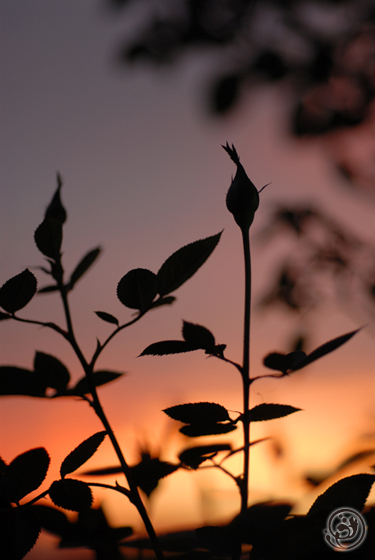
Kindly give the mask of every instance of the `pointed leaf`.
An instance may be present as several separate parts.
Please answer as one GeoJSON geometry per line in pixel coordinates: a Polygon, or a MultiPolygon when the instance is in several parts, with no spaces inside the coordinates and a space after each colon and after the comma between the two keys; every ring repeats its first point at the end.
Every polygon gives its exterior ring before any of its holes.
{"type": "Polygon", "coordinates": [[[189,437],[199,437],[203,436],[225,434],[234,431],[237,427],[232,423],[218,423],[203,422],[199,423],[194,423],[187,425],[183,426],[179,431],[185,435],[189,437]]]}
{"type": "Polygon", "coordinates": [[[36,230],[34,234],[34,237],[37,247],[42,254],[56,261],[58,261],[60,257],[60,252],[62,241],[62,222],[52,217],[46,217],[36,230]]]}
{"type": "Polygon", "coordinates": [[[0,366],[0,395],[24,395],[38,397],[44,396],[46,388],[45,380],[40,376],[29,370],[12,366],[0,366]]]}
{"type": "Polygon", "coordinates": [[[61,177],[59,173],[57,173],[57,183],[58,185],[56,190],[50,203],[47,208],[45,213],[45,217],[52,218],[58,221],[62,224],[66,221],[67,216],[66,211],[62,204],[61,199],[60,193],[62,185],[62,181],[61,177]]]}
{"type": "Polygon", "coordinates": [[[37,351],[34,360],[34,370],[36,374],[45,380],[46,387],[50,387],[55,389],[58,391],[63,391],[67,386],[70,380],[70,376],[69,372],[64,364],[54,356],[37,351]]]}
{"type": "Polygon", "coordinates": [[[37,289],[37,281],[34,275],[26,268],[24,271],[8,280],[0,289],[0,306],[9,313],[14,313],[26,306],[36,293],[37,289]]]}
{"type": "Polygon", "coordinates": [[[227,421],[231,421],[227,410],[220,404],[208,402],[200,402],[198,403],[191,403],[174,406],[163,410],[169,417],[184,423],[190,424],[203,422],[208,423],[214,423],[227,421]]]}
{"type": "Polygon", "coordinates": [[[41,526],[39,520],[33,511],[18,508],[0,509],[0,550],[1,558],[5,560],[22,560],[35,544],[39,536],[41,530],[41,526]]]}
{"type": "Polygon", "coordinates": [[[132,474],[135,482],[140,489],[149,497],[156,488],[160,479],[164,478],[179,469],[179,465],[174,465],[170,463],[161,461],[156,458],[147,458],[131,468],[132,474]]]}
{"type": "MultiPolygon", "coordinates": [[[[124,375],[124,373],[103,370],[99,370],[92,373],[92,377],[95,387],[97,387],[106,384],[124,375]]],[[[89,393],[90,391],[87,379],[85,376],[78,381],[76,385],[72,390],[72,394],[79,395],[83,395],[89,393]]]]}
{"type": "Polygon", "coordinates": [[[193,347],[185,341],[175,340],[170,340],[168,341],[161,341],[150,345],[144,350],[142,352],[139,356],[152,355],[156,355],[160,356],[187,352],[197,350],[197,347],[193,347]]]}
{"type": "Polygon", "coordinates": [[[137,309],[143,312],[150,308],[154,299],[158,292],[159,284],[157,276],[149,270],[139,268],[129,271],[119,282],[117,288],[117,294],[118,298],[123,305],[132,309],[137,309]]]}
{"type": "Polygon", "coordinates": [[[105,467],[93,469],[83,472],[82,474],[86,475],[97,476],[109,476],[115,474],[119,474],[123,472],[121,466],[112,466],[108,467],[105,467]]]}
{"type": "Polygon", "coordinates": [[[119,326],[119,322],[117,318],[110,314],[105,312],[99,311],[95,311],[96,315],[104,321],[114,324],[118,326],[119,326]]]}
{"type": "Polygon", "coordinates": [[[186,465],[194,469],[196,469],[205,461],[216,456],[218,452],[225,451],[231,451],[231,444],[216,444],[214,445],[198,446],[186,449],[179,454],[179,460],[186,465]]]}
{"type": "Polygon", "coordinates": [[[0,493],[2,497],[13,503],[17,503],[25,496],[39,487],[43,481],[47,473],[50,461],[50,457],[44,448],[34,448],[16,457],[7,467],[1,479],[0,486],[0,493]]]}
{"type": "Polygon", "coordinates": [[[219,234],[191,243],[183,247],[171,255],[163,264],[157,274],[160,286],[159,291],[160,296],[164,296],[172,292],[181,286],[185,282],[201,267],[211,254],[218,243],[222,232],[219,234]]]}
{"type": "Polygon", "coordinates": [[[84,482],[73,479],[62,479],[53,482],[49,490],[49,495],[54,504],[65,509],[79,512],[88,508],[91,506],[93,499],[92,493],[90,487],[84,482]]]}
{"type": "Polygon", "coordinates": [[[209,353],[215,353],[215,339],[211,332],[206,328],[200,325],[194,324],[184,321],[182,334],[186,342],[192,346],[197,348],[202,349],[209,353]]]}
{"type": "Polygon", "coordinates": [[[91,266],[97,258],[101,251],[101,247],[96,247],[85,255],[78,264],[72,273],[68,284],[70,291],[76,283],[85,273],[91,266]]]}
{"type": "Polygon", "coordinates": [[[352,338],[352,337],[362,329],[358,329],[344,335],[338,337],[322,345],[309,354],[307,356],[305,361],[299,366],[295,369],[299,369],[309,364],[333,351],[338,348],[352,338]]]}
{"type": "Polygon", "coordinates": [[[106,435],[106,431],[102,431],[97,433],[85,440],[67,456],[64,460],[61,465],[60,472],[62,479],[68,474],[75,471],[80,467],[88,460],[93,456],[104,439],[106,435]]]}
{"type": "Polygon", "coordinates": [[[254,407],[249,411],[250,419],[251,422],[270,420],[278,418],[284,417],[293,413],[302,410],[289,405],[273,404],[267,403],[263,403],[254,407]]]}
{"type": "Polygon", "coordinates": [[[55,292],[59,290],[59,287],[56,285],[48,285],[38,290],[38,294],[48,293],[55,292]]]}
{"type": "Polygon", "coordinates": [[[342,479],[337,482],[327,489],[323,494],[319,495],[311,507],[307,515],[309,516],[326,511],[332,511],[338,508],[343,507],[353,508],[361,512],[364,507],[372,486],[375,481],[375,475],[369,474],[357,474],[342,479]]]}

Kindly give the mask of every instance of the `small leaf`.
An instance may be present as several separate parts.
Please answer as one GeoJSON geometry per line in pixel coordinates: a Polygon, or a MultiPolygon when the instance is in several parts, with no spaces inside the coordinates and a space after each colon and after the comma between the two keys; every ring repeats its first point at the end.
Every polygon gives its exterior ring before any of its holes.
{"type": "Polygon", "coordinates": [[[0,488],[0,492],[1,496],[11,502],[18,504],[22,498],[39,487],[43,481],[47,473],[50,461],[50,457],[44,448],[34,448],[16,457],[7,467],[1,479],[0,488]]]}
{"type": "Polygon", "coordinates": [[[322,345],[309,354],[307,356],[305,361],[295,369],[297,369],[304,367],[309,364],[333,351],[338,348],[352,338],[352,337],[362,329],[358,329],[344,335],[338,337],[322,345]]]}
{"type": "Polygon", "coordinates": [[[183,247],[171,255],[163,264],[157,274],[159,281],[159,295],[164,296],[174,291],[178,288],[185,282],[201,267],[211,254],[218,243],[222,232],[219,234],[191,243],[183,247]]]}
{"type": "Polygon", "coordinates": [[[201,402],[197,403],[191,403],[174,406],[163,410],[170,418],[189,424],[205,422],[206,423],[214,423],[227,421],[231,421],[227,410],[220,404],[208,402],[201,402]]]}
{"type": "Polygon", "coordinates": [[[57,173],[57,183],[58,185],[56,190],[51,201],[46,210],[45,215],[46,218],[52,218],[58,221],[62,224],[66,221],[67,216],[66,211],[62,204],[60,194],[61,189],[62,185],[62,181],[61,177],[59,173],[57,173]]]}
{"type": "Polygon", "coordinates": [[[45,380],[46,387],[50,387],[55,389],[60,392],[66,388],[70,380],[70,376],[69,372],[64,364],[54,356],[37,351],[34,360],[34,370],[36,374],[45,380]]]}
{"type": "Polygon", "coordinates": [[[0,289],[0,306],[6,311],[12,314],[26,306],[36,293],[37,289],[37,281],[34,275],[26,268],[24,271],[8,280],[0,289]]]}
{"type": "Polygon", "coordinates": [[[101,252],[101,248],[97,247],[87,253],[78,264],[72,273],[68,285],[70,291],[79,279],[80,279],[91,266],[95,261],[101,252]]]}
{"type": "Polygon", "coordinates": [[[190,345],[199,349],[204,349],[208,353],[215,353],[215,338],[209,330],[202,326],[195,324],[190,323],[183,321],[183,329],[182,333],[185,340],[190,345]]]}
{"type": "Polygon", "coordinates": [[[62,537],[69,529],[70,524],[66,514],[56,508],[44,505],[33,505],[32,510],[38,518],[42,526],[42,528],[55,535],[62,537]]]}
{"type": "Polygon", "coordinates": [[[167,296],[158,299],[152,303],[151,308],[155,308],[167,305],[169,305],[173,304],[176,299],[174,296],[167,296]]]}
{"type": "Polygon", "coordinates": [[[0,321],[6,320],[12,318],[12,316],[6,313],[0,312],[0,321]]]}
{"type": "Polygon", "coordinates": [[[199,437],[203,436],[225,434],[234,431],[237,427],[232,423],[218,423],[203,422],[199,423],[194,423],[187,425],[183,426],[179,431],[185,435],[189,437],[199,437]]]}
{"type": "Polygon", "coordinates": [[[196,470],[203,462],[216,456],[218,452],[225,451],[231,451],[231,444],[217,444],[215,445],[200,446],[189,448],[185,450],[179,454],[179,460],[184,464],[196,470]]]}
{"type": "MultiPolygon", "coordinates": [[[[96,387],[106,384],[118,378],[125,374],[122,373],[111,371],[98,370],[92,374],[92,378],[95,386],[96,387]]],[[[86,377],[83,377],[78,381],[76,385],[72,390],[72,394],[78,395],[82,395],[86,394],[90,392],[89,385],[86,377]]]]}
{"type": "Polygon", "coordinates": [[[1,558],[5,560],[22,560],[33,547],[38,539],[41,530],[41,526],[39,520],[33,511],[18,508],[0,509],[0,550],[1,558]]]}
{"type": "Polygon", "coordinates": [[[302,351],[296,351],[285,355],[285,354],[274,352],[269,354],[264,358],[263,362],[265,366],[271,369],[283,372],[285,374],[289,371],[293,371],[299,368],[303,364],[305,364],[306,354],[302,351]]]}
{"type": "Polygon", "coordinates": [[[323,494],[319,495],[311,507],[307,515],[310,516],[327,510],[332,511],[341,507],[353,508],[361,512],[364,507],[372,486],[375,481],[375,475],[367,474],[357,474],[342,479],[337,482],[327,489],[323,494]]]}
{"type": "Polygon", "coordinates": [[[110,323],[114,324],[118,326],[119,326],[119,322],[117,318],[110,314],[106,312],[99,311],[95,311],[96,315],[104,321],[110,323]]]}
{"type": "Polygon", "coordinates": [[[12,366],[0,366],[0,395],[24,395],[38,397],[44,396],[46,388],[45,380],[40,376],[29,370],[12,366]]]}
{"type": "Polygon", "coordinates": [[[44,255],[56,261],[60,260],[60,252],[62,241],[62,222],[52,217],[46,217],[36,230],[34,234],[34,239],[38,249],[44,255]]]}
{"type": "Polygon", "coordinates": [[[56,285],[48,285],[38,290],[38,294],[55,292],[59,290],[59,287],[56,285]]]}
{"type": "Polygon", "coordinates": [[[86,475],[97,476],[109,476],[115,474],[119,474],[123,472],[122,467],[120,466],[111,466],[109,467],[105,467],[93,469],[86,471],[82,474],[86,475]]]}
{"type": "Polygon", "coordinates": [[[156,458],[147,458],[131,468],[132,474],[135,482],[140,489],[149,497],[158,485],[159,480],[171,474],[179,469],[179,465],[174,465],[170,463],[161,461],[156,458]]]}
{"type": "Polygon", "coordinates": [[[49,490],[49,495],[54,504],[65,509],[79,512],[88,508],[91,506],[93,499],[92,493],[89,485],[82,481],[71,479],[62,479],[53,482],[49,490]]]}
{"type": "Polygon", "coordinates": [[[85,440],[67,456],[64,460],[61,465],[60,472],[62,479],[68,474],[75,471],[80,467],[88,460],[93,456],[104,439],[106,435],[106,431],[102,431],[97,433],[85,440]]]}
{"type": "Polygon", "coordinates": [[[118,298],[123,305],[132,309],[137,309],[143,312],[150,308],[154,299],[158,292],[159,286],[157,275],[148,270],[139,268],[129,271],[119,282],[117,288],[117,294],[118,298]]]}
{"type": "Polygon", "coordinates": [[[160,356],[187,352],[197,350],[197,348],[192,346],[185,341],[175,340],[170,340],[168,341],[161,341],[150,345],[144,350],[142,352],[139,356],[152,355],[156,355],[160,356]]]}
{"type": "Polygon", "coordinates": [[[250,419],[251,422],[270,420],[278,418],[284,417],[293,413],[302,410],[289,405],[273,404],[267,403],[263,403],[254,407],[249,411],[250,419]]]}

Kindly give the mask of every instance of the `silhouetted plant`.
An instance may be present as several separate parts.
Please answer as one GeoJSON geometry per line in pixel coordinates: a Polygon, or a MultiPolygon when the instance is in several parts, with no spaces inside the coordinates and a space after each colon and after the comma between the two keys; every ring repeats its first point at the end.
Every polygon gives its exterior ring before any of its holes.
{"type": "MultiPolygon", "coordinates": [[[[264,365],[273,372],[265,376],[251,376],[250,367],[251,267],[249,232],[259,205],[260,193],[248,177],[233,145],[223,147],[238,169],[226,196],[227,207],[241,231],[244,259],[245,279],[243,353],[241,363],[225,356],[226,344],[217,344],[213,334],[204,326],[183,322],[182,340],[159,341],[150,345],[140,354],[162,356],[199,350],[226,363],[238,372],[242,380],[243,410],[235,415],[216,402],[183,403],[163,410],[169,417],[182,423],[181,433],[191,438],[227,434],[241,427],[244,443],[237,449],[227,442],[189,447],[181,451],[175,463],[167,463],[143,448],[138,464],[129,465],[102,407],[97,388],[120,377],[122,373],[95,369],[96,363],[103,350],[116,335],[139,320],[150,310],[174,302],[172,294],[202,266],[219,242],[221,233],[190,243],[172,254],[162,265],[156,274],[146,269],[134,269],[123,276],[117,286],[117,298],[127,308],[136,310],[135,317],[123,325],[115,316],[104,311],[95,311],[99,318],[113,326],[113,332],[102,342],[98,341],[90,361],[85,357],[75,333],[71,316],[69,294],[99,255],[100,247],[93,249],[84,256],[66,280],[61,251],[66,212],[60,198],[62,183],[59,175],[57,189],[34,236],[37,247],[46,258],[47,264],[39,269],[51,278],[52,283],[40,289],[39,293],[57,292],[61,298],[66,324],[62,326],[56,323],[23,318],[18,314],[37,293],[37,278],[27,269],[7,281],[0,289],[1,320],[12,320],[46,327],[61,335],[74,350],[84,374],[74,386],[70,385],[70,372],[56,356],[36,351],[33,370],[11,366],[0,367],[0,395],[26,395],[40,398],[79,397],[90,405],[105,428],[79,444],[61,463],[60,478],[43,491],[39,490],[48,471],[50,456],[44,448],[31,449],[19,455],[8,464],[0,459],[0,550],[8,560],[20,560],[33,547],[42,527],[60,537],[60,547],[85,546],[95,551],[96,557],[116,560],[122,557],[119,547],[152,548],[158,560],[162,560],[164,551],[185,553],[192,558],[204,556],[211,558],[230,556],[233,560],[239,558],[245,545],[251,545],[251,560],[267,560],[331,558],[334,553],[323,541],[322,532],[328,513],[341,506],[363,510],[375,476],[370,474],[361,474],[342,479],[317,498],[305,517],[292,516],[290,504],[256,504],[249,507],[250,448],[268,438],[251,441],[250,430],[252,423],[285,417],[301,409],[286,404],[264,403],[250,408],[250,388],[254,382],[264,377],[282,378],[298,371],[335,350],[351,339],[358,330],[340,336],[322,345],[309,354],[299,350],[288,353],[271,353],[264,358],[264,365]],[[216,468],[229,476],[238,489],[240,498],[239,514],[227,525],[220,527],[202,527],[195,532],[157,538],[139,490],[149,497],[163,478],[180,469],[198,470],[203,468],[216,468]],[[110,528],[102,510],[92,508],[92,489],[96,486],[121,493],[137,508],[150,540],[123,541],[133,533],[131,527],[110,528]],[[99,476],[122,473],[128,486],[83,481],[70,477],[94,455],[106,436],[110,439],[120,464],[88,471],[83,474],[99,476]],[[243,460],[242,474],[235,476],[223,463],[235,454],[242,454],[243,460]],[[62,511],[38,503],[47,495],[58,508],[78,512],[78,519],[72,522],[62,511]],[[28,494],[39,489],[38,495],[31,499],[28,494]]],[[[360,551],[367,556],[352,556],[370,560],[374,551],[374,533],[372,531],[360,551]]],[[[364,512],[369,525],[373,526],[374,508],[364,512]]]]}

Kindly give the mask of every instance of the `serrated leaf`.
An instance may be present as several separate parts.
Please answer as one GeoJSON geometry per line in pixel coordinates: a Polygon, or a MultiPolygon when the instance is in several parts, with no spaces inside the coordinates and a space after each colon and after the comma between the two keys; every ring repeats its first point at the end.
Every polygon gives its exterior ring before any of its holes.
{"type": "Polygon", "coordinates": [[[233,431],[237,428],[235,424],[229,423],[217,423],[204,422],[200,423],[194,423],[187,425],[183,426],[179,431],[185,435],[189,437],[199,437],[203,436],[224,434],[229,433],[233,431]]]}
{"type": "Polygon", "coordinates": [[[150,308],[159,290],[159,284],[157,276],[152,272],[146,269],[139,268],[129,271],[119,282],[117,288],[117,297],[123,305],[132,309],[137,309],[143,312],[150,308]]]}
{"type": "Polygon", "coordinates": [[[196,470],[201,464],[207,460],[212,458],[217,455],[217,453],[224,451],[231,451],[231,444],[212,444],[214,445],[198,446],[186,449],[179,454],[179,460],[184,464],[196,470]]]}
{"type": "Polygon", "coordinates": [[[341,507],[353,508],[361,512],[364,507],[372,486],[375,481],[375,475],[369,474],[357,474],[342,479],[335,483],[316,499],[309,511],[307,515],[309,516],[317,514],[326,510],[332,511],[341,507]]]}
{"type": "Polygon", "coordinates": [[[183,324],[183,329],[182,331],[183,337],[187,343],[196,348],[203,349],[208,353],[215,353],[215,339],[211,332],[206,328],[200,325],[194,324],[184,321],[183,324]]]}
{"type": "Polygon", "coordinates": [[[99,311],[95,311],[95,314],[104,321],[119,326],[119,322],[117,318],[110,314],[106,312],[99,311]]]}
{"type": "Polygon", "coordinates": [[[179,469],[179,465],[174,465],[170,463],[161,461],[156,458],[147,458],[131,468],[132,474],[135,482],[140,489],[149,497],[156,488],[160,479],[164,478],[179,469]]]}
{"type": "Polygon", "coordinates": [[[61,193],[60,193],[62,185],[62,181],[61,177],[59,173],[57,173],[57,188],[50,203],[47,208],[45,213],[45,217],[52,218],[58,221],[62,224],[66,221],[67,216],[66,211],[61,201],[61,193]]]}
{"type": "Polygon", "coordinates": [[[159,281],[159,295],[164,296],[174,291],[178,288],[191,277],[201,267],[211,254],[218,243],[222,232],[218,234],[201,240],[196,241],[185,246],[173,253],[163,264],[157,274],[159,281]]]}
{"type": "Polygon", "coordinates": [[[46,387],[50,387],[55,389],[60,392],[66,388],[70,380],[70,376],[69,372],[64,364],[54,356],[37,351],[34,360],[34,368],[35,374],[45,380],[46,387]]]}
{"type": "Polygon", "coordinates": [[[81,278],[92,265],[95,261],[99,255],[101,251],[101,247],[96,247],[88,252],[81,260],[76,267],[72,273],[68,285],[70,291],[79,279],[81,278]]]}
{"type": "Polygon", "coordinates": [[[213,423],[231,421],[227,410],[220,404],[209,402],[201,402],[197,403],[191,403],[174,406],[163,410],[170,418],[187,424],[200,423],[213,423]]]}
{"type": "MultiPolygon", "coordinates": [[[[124,373],[117,372],[104,370],[100,370],[93,372],[92,377],[95,387],[97,387],[108,383],[124,375],[124,373]]],[[[82,377],[77,383],[75,387],[71,390],[73,394],[78,395],[82,395],[86,394],[90,392],[89,385],[86,377],[82,377]]]]}
{"type": "Polygon", "coordinates": [[[185,341],[175,340],[170,340],[168,341],[161,341],[150,345],[144,350],[142,352],[139,356],[152,355],[156,355],[160,356],[187,352],[197,350],[198,348],[192,346],[185,341]]]}
{"type": "Polygon", "coordinates": [[[52,217],[46,217],[36,230],[34,234],[34,239],[38,249],[44,255],[56,261],[60,260],[60,252],[62,241],[62,222],[52,217]]]}
{"type": "Polygon", "coordinates": [[[24,395],[38,397],[44,396],[46,388],[46,385],[43,378],[37,375],[32,371],[14,366],[0,366],[0,395],[24,395]]]}
{"type": "Polygon", "coordinates": [[[270,420],[279,418],[284,417],[293,413],[301,410],[301,409],[288,405],[275,404],[269,403],[263,403],[254,407],[249,411],[250,421],[254,422],[270,420]]]}
{"type": "Polygon", "coordinates": [[[47,473],[50,461],[50,457],[44,448],[35,448],[23,453],[15,458],[7,467],[1,479],[0,486],[0,495],[5,499],[11,502],[18,504],[22,498],[39,487],[43,481],[47,473]]]}
{"type": "Polygon", "coordinates": [[[53,482],[49,490],[49,496],[54,504],[65,509],[79,512],[88,508],[91,506],[93,499],[92,493],[90,487],[85,482],[73,479],[62,479],[53,482]]]}
{"type": "Polygon", "coordinates": [[[97,433],[85,440],[72,451],[64,460],[61,465],[60,470],[61,477],[64,478],[68,474],[75,471],[80,467],[88,460],[93,456],[104,439],[106,435],[105,431],[97,432],[97,433]]]}
{"type": "Polygon", "coordinates": [[[22,560],[33,547],[37,541],[41,530],[41,526],[39,520],[33,511],[18,508],[0,509],[0,550],[1,558],[5,560],[22,560]]]}
{"type": "Polygon", "coordinates": [[[37,289],[37,281],[35,276],[26,268],[24,271],[5,282],[0,289],[0,306],[9,313],[14,313],[26,306],[36,293],[37,289]]]}
{"type": "Polygon", "coordinates": [[[335,350],[341,346],[349,340],[357,333],[362,329],[358,329],[351,332],[340,336],[322,345],[306,356],[305,361],[295,369],[299,369],[330,353],[335,350]]]}

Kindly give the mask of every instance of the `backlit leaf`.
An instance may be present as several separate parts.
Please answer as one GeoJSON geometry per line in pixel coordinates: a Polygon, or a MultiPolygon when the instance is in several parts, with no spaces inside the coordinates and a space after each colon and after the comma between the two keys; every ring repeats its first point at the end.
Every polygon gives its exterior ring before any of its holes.
{"type": "Polygon", "coordinates": [[[24,271],[8,280],[0,289],[0,306],[9,313],[14,313],[26,306],[36,293],[37,289],[37,281],[34,275],[26,268],[24,271]]]}
{"type": "Polygon", "coordinates": [[[106,431],[102,431],[97,433],[85,440],[67,456],[64,460],[61,465],[60,472],[62,479],[68,474],[75,471],[80,467],[88,460],[93,456],[104,439],[106,435],[106,431]]]}
{"type": "Polygon", "coordinates": [[[37,397],[44,396],[47,385],[42,377],[29,370],[13,366],[0,366],[0,395],[24,395],[37,397]]]}
{"type": "Polygon", "coordinates": [[[117,318],[110,314],[106,312],[99,311],[95,311],[96,315],[104,321],[110,323],[114,324],[118,326],[119,324],[119,322],[117,318]]]}
{"type": "Polygon", "coordinates": [[[59,287],[56,285],[48,285],[38,290],[38,294],[48,293],[55,292],[59,290],[59,287]]]}
{"type": "Polygon", "coordinates": [[[49,495],[54,504],[65,509],[79,512],[88,508],[91,506],[93,499],[92,493],[90,487],[85,482],[73,479],[62,479],[53,482],[49,490],[49,495]]]}
{"type": "Polygon", "coordinates": [[[50,457],[44,448],[35,448],[23,453],[15,458],[7,467],[1,479],[0,486],[0,495],[11,502],[17,503],[25,496],[39,487],[43,481],[47,473],[50,461],[50,457]]]}
{"type": "Polygon", "coordinates": [[[41,529],[40,521],[33,511],[25,508],[18,508],[0,509],[0,557],[5,560],[22,560],[35,544],[39,536],[41,529]]]}
{"type": "Polygon", "coordinates": [[[129,271],[119,282],[117,288],[117,296],[122,304],[132,309],[137,309],[144,313],[149,308],[158,292],[159,284],[157,276],[149,270],[139,268],[129,271]]]}
{"type": "Polygon", "coordinates": [[[278,418],[284,417],[293,413],[302,410],[289,405],[274,404],[268,403],[263,403],[254,407],[249,411],[250,419],[251,422],[270,420],[278,418]]]}
{"type": "Polygon", "coordinates": [[[191,243],[183,247],[171,255],[163,264],[157,274],[160,286],[159,293],[162,296],[169,294],[181,286],[185,282],[201,267],[211,254],[218,243],[222,232],[219,234],[191,243]]]}
{"type": "Polygon", "coordinates": [[[183,323],[183,329],[182,333],[184,338],[187,343],[194,347],[205,350],[210,353],[215,353],[215,339],[211,332],[206,328],[200,325],[189,323],[185,321],[183,323]]]}
{"type": "Polygon", "coordinates": [[[285,373],[291,370],[295,370],[305,364],[306,354],[302,351],[296,351],[288,354],[284,354],[275,352],[269,354],[265,357],[263,361],[264,365],[270,369],[276,370],[285,373]]]}
{"type": "MultiPolygon", "coordinates": [[[[92,373],[92,379],[95,386],[96,387],[106,384],[118,378],[125,374],[123,373],[103,370],[99,370],[92,373]]],[[[82,377],[77,383],[76,386],[72,389],[72,393],[76,395],[82,395],[86,394],[90,392],[89,385],[86,377],[82,377]]]]}
{"type": "Polygon", "coordinates": [[[152,355],[156,355],[160,356],[187,352],[197,350],[197,348],[192,346],[185,341],[175,340],[171,340],[167,341],[162,341],[154,343],[150,345],[144,350],[142,352],[139,356],[152,355]]]}
{"type": "Polygon", "coordinates": [[[369,474],[357,474],[342,479],[335,483],[316,499],[308,512],[308,516],[319,513],[325,510],[332,511],[340,507],[353,508],[361,512],[364,507],[372,486],[375,481],[375,475],[369,474]]]}
{"type": "Polygon", "coordinates": [[[131,467],[132,474],[135,482],[140,489],[148,496],[155,490],[158,484],[159,480],[169,475],[179,469],[179,465],[174,465],[170,463],[161,461],[156,458],[146,458],[136,465],[131,467]]]}
{"type": "Polygon", "coordinates": [[[34,370],[36,374],[45,380],[45,385],[55,389],[58,391],[63,391],[67,386],[70,380],[70,376],[69,372],[64,364],[54,356],[37,351],[34,360],[34,370]]]}
{"type": "Polygon", "coordinates": [[[197,403],[191,403],[174,406],[163,410],[167,415],[175,420],[188,424],[199,423],[213,423],[229,421],[231,420],[227,410],[220,404],[209,402],[201,402],[197,403]]]}
{"type": "Polygon", "coordinates": [[[61,177],[59,173],[57,173],[57,183],[58,185],[56,190],[50,203],[47,208],[45,213],[45,217],[52,218],[58,221],[62,224],[66,221],[67,216],[66,211],[61,201],[61,195],[60,193],[62,185],[62,181],[61,177]]]}
{"type": "Polygon", "coordinates": [[[52,217],[46,217],[36,230],[34,234],[34,239],[38,249],[44,255],[56,261],[58,261],[60,257],[60,252],[62,241],[62,222],[52,217]]]}
{"type": "Polygon", "coordinates": [[[306,360],[295,369],[299,369],[309,364],[333,351],[338,348],[352,338],[352,337],[362,329],[358,329],[344,335],[338,337],[322,345],[306,356],[306,360]]]}
{"type": "Polygon", "coordinates": [[[6,320],[11,318],[11,315],[10,315],[6,313],[0,312],[0,321],[6,320]]]}
{"type": "Polygon", "coordinates": [[[231,451],[231,444],[213,444],[215,445],[198,446],[186,449],[179,454],[179,460],[184,464],[194,469],[196,469],[205,461],[216,456],[218,452],[225,451],[231,451]]]}
{"type": "Polygon", "coordinates": [[[92,265],[95,261],[101,252],[101,248],[97,247],[90,251],[83,257],[74,270],[71,275],[68,285],[69,289],[72,289],[76,283],[85,273],[92,265]]]}
{"type": "Polygon", "coordinates": [[[233,431],[237,428],[235,424],[229,423],[218,423],[203,422],[199,423],[194,423],[187,425],[183,426],[179,431],[185,435],[189,437],[198,437],[203,436],[224,434],[229,433],[233,431]]]}

